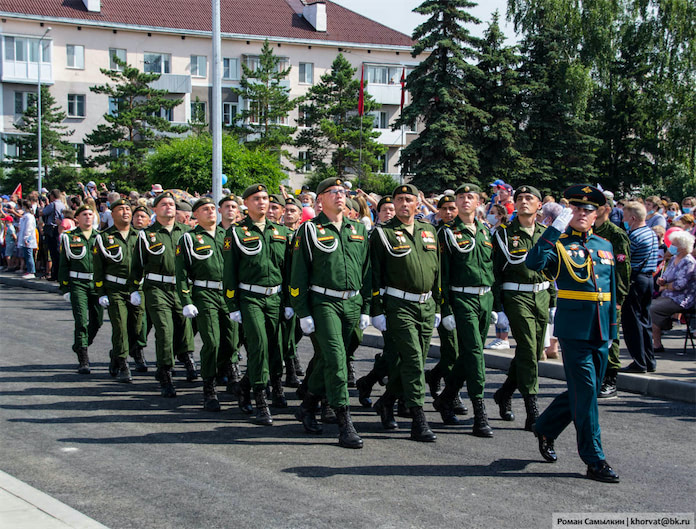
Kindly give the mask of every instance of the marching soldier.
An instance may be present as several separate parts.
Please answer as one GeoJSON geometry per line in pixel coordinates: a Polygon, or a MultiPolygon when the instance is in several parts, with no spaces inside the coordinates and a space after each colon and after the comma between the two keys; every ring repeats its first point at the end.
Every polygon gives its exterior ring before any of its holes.
{"type": "Polygon", "coordinates": [[[135,360],[136,370],[141,371],[146,370],[142,349],[138,344],[142,332],[143,318],[143,309],[130,304],[128,280],[132,261],[133,252],[137,242],[138,231],[130,225],[132,213],[130,203],[122,198],[110,204],[114,225],[97,235],[94,251],[94,277],[100,305],[108,310],[112,328],[112,343],[111,358],[109,370],[111,375],[116,377],[118,382],[128,383],[132,381],[130,370],[127,361],[129,353],[135,360]]]}
{"type": "Polygon", "coordinates": [[[96,232],[93,228],[94,212],[86,205],[82,205],[75,211],[75,219],[77,227],[61,235],[59,275],[59,288],[65,300],[71,303],[75,326],[73,350],[77,355],[79,364],[78,374],[90,374],[88,350],[103,322],[103,310],[98,301],[99,297],[95,288],[93,273],[93,252],[96,241],[96,232]]]}
{"type": "Polygon", "coordinates": [[[296,415],[308,433],[322,433],[314,415],[315,409],[322,397],[326,397],[337,418],[339,429],[339,445],[348,448],[362,448],[363,444],[352,423],[349,408],[346,350],[352,333],[358,324],[363,331],[369,324],[370,263],[366,228],[361,223],[349,220],[344,215],[346,208],[346,191],[340,178],[327,178],[317,186],[317,200],[322,210],[318,216],[304,223],[295,237],[290,284],[291,301],[304,333],[310,335],[315,349],[312,372],[307,375],[308,390],[296,415]]]}
{"type": "MultiPolygon", "coordinates": [[[[240,324],[244,333],[247,352],[247,372],[241,381],[240,408],[246,413],[251,413],[250,392],[253,388],[256,406],[255,424],[272,426],[272,419],[266,399],[266,388],[270,379],[272,387],[272,407],[286,408],[287,404],[282,385],[283,365],[278,341],[279,335],[279,324],[283,302],[283,286],[285,282],[286,263],[289,253],[289,230],[267,219],[269,197],[266,186],[262,184],[255,184],[244,190],[243,199],[249,215],[244,220],[228,229],[224,243],[225,264],[224,275],[225,296],[230,319],[240,324]]],[[[292,309],[287,307],[283,314],[287,319],[291,316],[292,309]]]]}
{"type": "MultiPolygon", "coordinates": [[[[138,232],[148,227],[151,222],[151,212],[147,207],[142,205],[134,208],[132,214],[132,225],[138,232]]],[[[142,351],[147,345],[147,337],[152,326],[151,320],[147,316],[144,306],[141,304],[142,314],[141,331],[138,338],[137,347],[142,351]]],[[[135,371],[139,372],[147,372],[149,368],[143,356],[143,365],[136,365],[135,371]]],[[[142,286],[139,291],[142,298],[142,286]]]]}
{"type": "Polygon", "coordinates": [[[538,414],[537,398],[538,390],[538,360],[544,348],[544,342],[550,307],[555,306],[555,290],[552,282],[548,281],[541,272],[531,270],[524,264],[527,253],[538,241],[546,228],[536,221],[537,213],[541,207],[541,194],[535,187],[523,185],[515,191],[514,198],[517,215],[508,225],[501,225],[494,238],[494,310],[500,318],[506,316],[516,342],[514,357],[510,364],[507,377],[501,388],[494,395],[494,400],[498,404],[501,418],[507,421],[514,420],[511,403],[513,393],[518,388],[524,399],[527,416],[524,429],[530,432],[538,414]]]}
{"type": "Polygon", "coordinates": [[[611,243],[595,235],[592,230],[598,208],[606,203],[605,196],[597,189],[588,185],[573,185],[563,193],[570,204],[554,221],[527,255],[526,264],[531,270],[543,270],[557,281],[558,299],[555,320],[555,333],[563,350],[564,368],[568,390],[558,395],[533,425],[542,458],[553,463],[557,460],[553,442],[572,421],[576,429],[579,455],[587,465],[587,477],[598,481],[616,483],[620,478],[607,463],[602,447],[598,414],[597,397],[607,364],[609,345],[617,333],[616,304],[615,256],[611,243]]]}
{"type": "Polygon", "coordinates": [[[493,300],[491,289],[493,282],[492,245],[488,228],[476,218],[476,210],[480,203],[480,188],[474,184],[463,184],[455,190],[458,215],[449,226],[444,226],[439,233],[439,243],[441,254],[441,278],[443,293],[442,312],[444,316],[442,324],[448,330],[456,330],[458,342],[458,355],[441,394],[434,398],[434,406],[440,413],[445,424],[459,424],[454,409],[454,399],[466,380],[468,394],[472,402],[474,414],[473,434],[480,437],[493,437],[493,432],[488,422],[484,401],[485,367],[483,348],[489,327],[493,300]]]}
{"type": "Polygon", "coordinates": [[[154,202],[155,220],[150,226],[139,233],[138,241],[133,257],[129,282],[131,304],[139,307],[142,301],[139,289],[144,278],[143,289],[146,310],[155,330],[155,338],[157,361],[157,372],[156,377],[160,383],[162,396],[166,398],[176,398],[176,392],[172,380],[172,369],[174,362],[174,353],[185,364],[187,371],[187,379],[192,382],[197,376],[192,355],[194,346],[191,322],[183,316],[181,303],[176,292],[176,271],[175,260],[176,244],[183,234],[188,230],[186,226],[175,221],[176,205],[173,193],[165,192],[156,197],[154,202]]]}
{"type": "Polygon", "coordinates": [[[269,205],[267,213],[267,219],[277,224],[281,223],[284,212],[285,200],[283,196],[279,194],[269,194],[269,205]]]}
{"type": "Polygon", "coordinates": [[[440,285],[439,262],[436,233],[432,225],[415,220],[419,194],[415,186],[408,184],[397,187],[392,194],[396,216],[383,226],[377,226],[371,235],[370,244],[372,271],[372,314],[374,327],[383,332],[385,337],[385,353],[389,367],[389,379],[384,395],[374,404],[374,409],[380,416],[383,427],[395,430],[399,426],[394,419],[393,409],[396,399],[402,396],[412,418],[411,439],[423,442],[434,442],[436,437],[429,427],[423,409],[425,394],[424,366],[433,330],[440,322],[440,285]]]}

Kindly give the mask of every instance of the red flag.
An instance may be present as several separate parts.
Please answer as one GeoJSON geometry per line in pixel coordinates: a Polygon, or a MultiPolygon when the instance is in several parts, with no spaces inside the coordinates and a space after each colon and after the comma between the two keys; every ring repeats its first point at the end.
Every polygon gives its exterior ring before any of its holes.
{"type": "Polygon", "coordinates": [[[21,200],[22,198],[22,183],[18,184],[12,194],[12,195],[17,194],[21,200]]]}
{"type": "Polygon", "coordinates": [[[364,63],[362,66],[360,86],[359,95],[358,108],[358,112],[359,116],[363,116],[364,112],[364,63]]]}
{"type": "Polygon", "coordinates": [[[403,113],[403,109],[405,100],[405,66],[402,71],[402,74],[400,82],[401,84],[401,100],[400,109],[403,113]]]}

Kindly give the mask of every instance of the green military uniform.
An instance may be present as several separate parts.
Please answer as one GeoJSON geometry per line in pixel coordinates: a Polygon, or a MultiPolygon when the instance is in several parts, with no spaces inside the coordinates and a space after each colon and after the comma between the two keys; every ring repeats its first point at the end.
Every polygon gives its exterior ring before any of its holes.
{"type": "MultiPolygon", "coordinates": [[[[291,319],[281,318],[279,339],[282,358],[286,368],[286,386],[291,387],[297,387],[301,384],[297,377],[300,373],[297,372],[299,367],[301,373],[301,368],[297,354],[297,344],[303,335],[299,323],[297,316],[293,314],[291,319]]],[[[290,233],[289,245],[292,249],[297,234],[297,230],[291,230],[286,227],[290,233]]],[[[287,259],[287,272],[286,276],[289,280],[291,269],[292,259],[287,259]]]]}
{"type": "MultiPolygon", "coordinates": [[[[231,329],[232,335],[231,346],[225,341],[221,343],[217,355],[217,377],[218,383],[227,384],[227,391],[232,392],[236,391],[235,387],[239,380],[239,350],[242,344],[241,328],[239,324],[230,320],[231,329]]],[[[225,200],[232,200],[229,196],[222,199],[218,204],[222,204],[225,200]]],[[[221,223],[217,225],[222,229],[226,235],[226,230],[221,223]]]]}
{"type": "Polygon", "coordinates": [[[96,242],[97,232],[93,229],[88,239],[80,228],[76,228],[61,234],[59,275],[59,287],[62,294],[70,293],[70,301],[74,318],[74,338],[73,351],[77,354],[81,373],[89,374],[88,346],[91,345],[99,329],[103,323],[103,310],[98,301],[99,297],[95,288],[93,272],[93,252],[96,242]]]}
{"type": "Polygon", "coordinates": [[[128,279],[132,262],[133,251],[137,243],[138,231],[129,226],[125,239],[116,227],[112,226],[103,232],[97,235],[96,244],[94,248],[94,277],[97,292],[99,296],[107,296],[109,301],[108,312],[111,321],[112,331],[112,349],[111,353],[112,361],[119,359],[126,360],[129,354],[139,363],[143,363],[142,358],[142,350],[138,343],[142,332],[143,318],[143,307],[130,304],[128,279]]]}

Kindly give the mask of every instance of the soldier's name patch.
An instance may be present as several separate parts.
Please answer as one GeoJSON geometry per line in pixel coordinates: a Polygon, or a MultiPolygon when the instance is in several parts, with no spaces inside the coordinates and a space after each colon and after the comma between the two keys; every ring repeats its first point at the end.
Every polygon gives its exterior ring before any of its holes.
{"type": "Polygon", "coordinates": [[[399,245],[401,246],[397,246],[393,247],[393,250],[401,250],[408,249],[411,247],[408,245],[399,245]]]}
{"type": "Polygon", "coordinates": [[[259,238],[259,236],[251,236],[247,237],[242,238],[242,242],[246,242],[257,241],[259,238]]]}
{"type": "Polygon", "coordinates": [[[209,245],[204,245],[202,246],[196,247],[195,250],[196,251],[211,249],[211,246],[209,245]]]}
{"type": "Polygon", "coordinates": [[[359,241],[363,241],[364,239],[365,238],[361,235],[353,234],[349,236],[350,240],[359,241]]]}

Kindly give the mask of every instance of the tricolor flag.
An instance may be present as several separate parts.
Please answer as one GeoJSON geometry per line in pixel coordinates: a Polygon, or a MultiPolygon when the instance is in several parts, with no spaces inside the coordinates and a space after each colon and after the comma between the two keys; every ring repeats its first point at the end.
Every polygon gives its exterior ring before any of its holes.
{"type": "Polygon", "coordinates": [[[364,63],[362,66],[360,85],[359,93],[358,108],[358,112],[359,116],[363,116],[364,112],[364,63]]]}

